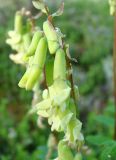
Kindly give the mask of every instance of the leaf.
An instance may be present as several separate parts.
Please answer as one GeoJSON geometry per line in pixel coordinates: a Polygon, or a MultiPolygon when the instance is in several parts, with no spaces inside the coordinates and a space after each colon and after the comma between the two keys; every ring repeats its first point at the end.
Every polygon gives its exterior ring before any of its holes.
{"type": "Polygon", "coordinates": [[[111,102],[109,102],[108,106],[105,108],[104,113],[108,114],[109,115],[114,115],[114,104],[111,102]]]}
{"type": "Polygon", "coordinates": [[[37,112],[39,115],[40,112],[43,113],[45,112],[46,114],[46,110],[50,108],[51,104],[51,100],[50,99],[46,99],[42,101],[35,105],[29,112],[29,114],[34,114],[32,113],[37,112]]]}
{"type": "Polygon", "coordinates": [[[107,137],[100,135],[96,135],[94,136],[87,136],[86,140],[91,144],[94,145],[98,145],[96,146],[102,145],[107,141],[109,141],[108,137],[107,137]]]}
{"type": "Polygon", "coordinates": [[[58,40],[61,46],[62,46],[62,40],[65,36],[61,31],[59,28],[55,28],[57,33],[58,40]]]}
{"type": "Polygon", "coordinates": [[[109,138],[101,135],[96,135],[98,136],[88,136],[86,139],[87,141],[93,145],[99,146],[101,150],[101,160],[115,160],[116,154],[116,142],[110,139],[107,139],[109,138]]]}
{"type": "Polygon", "coordinates": [[[35,8],[40,10],[44,13],[47,13],[48,7],[46,11],[46,7],[45,4],[43,0],[33,0],[32,2],[35,8]]]}
{"type": "Polygon", "coordinates": [[[112,126],[114,126],[114,121],[113,117],[109,117],[104,115],[97,115],[95,119],[96,121],[103,125],[107,127],[112,126]]]}
{"type": "Polygon", "coordinates": [[[115,160],[116,156],[116,143],[115,142],[111,144],[113,145],[109,145],[105,146],[102,152],[101,157],[100,159],[103,160],[115,160]]]}
{"type": "Polygon", "coordinates": [[[75,58],[71,58],[69,48],[69,44],[66,44],[66,52],[67,56],[71,62],[77,63],[77,60],[75,58]]]}
{"type": "Polygon", "coordinates": [[[61,16],[63,14],[64,8],[64,2],[63,2],[60,7],[56,12],[52,14],[52,17],[61,16]]]}

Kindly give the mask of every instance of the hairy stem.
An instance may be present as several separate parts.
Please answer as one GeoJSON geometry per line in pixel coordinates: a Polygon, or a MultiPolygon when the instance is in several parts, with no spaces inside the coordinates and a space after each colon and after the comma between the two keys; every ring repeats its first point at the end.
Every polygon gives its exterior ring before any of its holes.
{"type": "MultiPolygon", "coordinates": [[[[72,73],[69,73],[69,78],[68,78],[71,84],[71,95],[74,100],[76,107],[77,105],[75,96],[74,85],[73,76],[72,71],[73,69],[72,70],[72,65],[68,56],[66,54],[66,57],[67,67],[69,71],[70,72],[72,73]]],[[[76,115],[78,116],[77,106],[76,109],[76,115]]]]}

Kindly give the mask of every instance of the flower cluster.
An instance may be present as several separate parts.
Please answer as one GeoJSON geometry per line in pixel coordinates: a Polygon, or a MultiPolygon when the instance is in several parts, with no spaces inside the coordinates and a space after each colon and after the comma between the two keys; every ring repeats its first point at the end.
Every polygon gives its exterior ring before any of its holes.
{"type": "Polygon", "coordinates": [[[56,53],[54,63],[54,71],[53,75],[54,79],[53,84],[43,91],[42,98],[43,96],[43,100],[36,105],[32,110],[32,112],[35,111],[40,115],[48,118],[48,122],[51,126],[51,131],[55,130],[59,132],[62,131],[65,133],[65,139],[72,143],[75,143],[77,140],[82,141],[83,139],[83,137],[80,131],[81,131],[81,127],[82,125],[80,121],[76,118],[76,107],[73,98],[71,98],[71,89],[69,81],[67,81],[66,76],[66,67],[65,54],[63,50],[62,49],[58,49],[58,50],[56,53]]]}
{"type": "MultiPolygon", "coordinates": [[[[69,149],[68,144],[75,146],[83,142],[84,138],[81,132],[82,124],[77,118],[77,107],[76,102],[78,99],[78,87],[73,84],[73,79],[68,78],[72,75],[71,65],[69,54],[67,50],[67,46],[64,41],[64,36],[61,32],[60,29],[55,27],[52,22],[52,15],[48,15],[48,19],[43,23],[43,30],[40,30],[37,26],[33,33],[29,20],[24,26],[23,21],[23,16],[21,12],[17,12],[15,18],[15,24],[14,31],[11,31],[8,33],[10,38],[6,42],[11,46],[13,50],[17,51],[17,54],[9,56],[16,62],[14,63],[26,64],[26,70],[24,74],[18,84],[20,88],[24,88],[27,90],[32,90],[38,93],[38,87],[43,76],[43,74],[46,81],[46,86],[41,92],[41,97],[34,106],[30,111],[30,113],[36,113],[40,116],[47,118],[48,122],[51,126],[52,131],[64,132],[65,136],[63,141],[59,145],[62,149],[58,149],[59,157],[58,159],[61,160],[67,159],[68,160],[77,160],[79,156],[72,156],[69,149]],[[65,157],[62,157],[62,153],[64,154],[66,150],[70,152],[65,153],[65,157]],[[47,57],[52,61],[50,62],[47,57]]],[[[37,2],[37,7],[42,6],[42,12],[45,5],[40,5],[41,1],[37,1],[39,2],[34,1],[34,6],[37,2]]],[[[55,15],[60,15],[60,11],[58,11],[55,15]]]]}
{"type": "Polygon", "coordinates": [[[114,0],[109,0],[110,10],[110,14],[113,15],[115,14],[116,10],[116,1],[114,0]]]}
{"type": "Polygon", "coordinates": [[[9,37],[6,41],[6,43],[10,45],[12,49],[16,51],[18,53],[16,54],[10,54],[11,61],[12,60],[16,63],[21,64],[25,63],[22,61],[22,57],[23,55],[26,51],[29,46],[31,41],[32,33],[30,32],[31,30],[31,24],[29,20],[26,21],[26,24],[23,24],[23,17],[21,11],[17,11],[15,17],[14,30],[8,32],[9,37]]]}

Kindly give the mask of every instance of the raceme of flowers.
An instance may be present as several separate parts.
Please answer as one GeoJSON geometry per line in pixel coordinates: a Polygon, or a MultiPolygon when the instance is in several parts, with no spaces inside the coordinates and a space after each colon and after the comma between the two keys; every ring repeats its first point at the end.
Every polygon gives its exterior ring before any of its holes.
{"type": "Polygon", "coordinates": [[[26,21],[26,23],[27,24],[23,25],[23,16],[22,16],[20,11],[17,11],[15,17],[15,19],[14,30],[8,32],[9,37],[6,41],[6,43],[10,45],[12,49],[16,51],[18,53],[16,54],[10,54],[10,56],[11,60],[12,60],[16,63],[21,64],[25,62],[22,61],[22,57],[24,53],[25,53],[29,46],[31,41],[32,36],[31,29],[31,25],[30,21],[26,21]]]}
{"type": "MultiPolygon", "coordinates": [[[[18,11],[15,17],[15,26],[13,31],[8,32],[9,37],[6,42],[11,46],[11,48],[17,52],[17,54],[10,54],[10,58],[16,63],[24,64],[26,66],[26,70],[24,74],[18,84],[20,88],[24,88],[27,90],[33,90],[38,85],[42,78],[45,69],[46,75],[46,80],[47,86],[42,92],[42,97],[40,101],[30,110],[30,114],[35,112],[39,115],[48,119],[48,122],[51,126],[52,131],[64,132],[65,135],[62,143],[59,143],[59,145],[63,145],[64,151],[67,150],[68,144],[73,144],[74,146],[80,142],[82,143],[84,139],[81,132],[82,124],[77,118],[77,111],[76,107],[75,98],[78,99],[78,87],[74,85],[74,98],[72,95],[72,88],[70,80],[68,78],[70,73],[67,65],[66,56],[67,58],[66,47],[62,39],[63,35],[59,29],[54,27],[50,20],[48,18],[43,24],[43,30],[40,30],[38,26],[33,32],[29,21],[26,21],[26,24],[23,24],[23,18],[22,14],[18,11]],[[46,68],[48,61],[47,57],[53,58],[53,70],[46,68]],[[51,73],[52,70],[52,75],[51,73]]],[[[78,159],[77,156],[70,158],[64,158],[70,160],[74,160],[78,159]]],[[[59,160],[65,160],[62,158],[62,153],[59,152],[59,160]]]]}

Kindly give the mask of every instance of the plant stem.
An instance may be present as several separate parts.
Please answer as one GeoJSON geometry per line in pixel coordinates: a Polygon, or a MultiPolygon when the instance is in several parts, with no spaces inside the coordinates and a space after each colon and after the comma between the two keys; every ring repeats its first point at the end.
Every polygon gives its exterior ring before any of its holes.
{"type": "Polygon", "coordinates": [[[114,45],[113,58],[113,72],[114,76],[113,74],[114,78],[114,104],[115,110],[114,121],[115,119],[114,128],[114,140],[116,140],[116,12],[115,10],[114,21],[114,45]]]}
{"type": "Polygon", "coordinates": [[[74,88],[74,84],[72,70],[73,70],[72,65],[68,56],[66,54],[66,59],[67,67],[70,73],[71,72],[70,74],[69,72],[69,80],[71,84],[71,95],[74,100],[74,101],[76,108],[76,116],[78,117],[77,103],[76,100],[74,88]]]}
{"type": "Polygon", "coordinates": [[[66,58],[67,66],[68,68],[71,73],[69,73],[69,81],[71,82],[71,86],[72,90],[71,95],[74,99],[74,100],[76,104],[76,101],[74,89],[74,85],[72,72],[73,68],[72,70],[72,65],[70,61],[70,60],[66,54],[66,58]]]}

